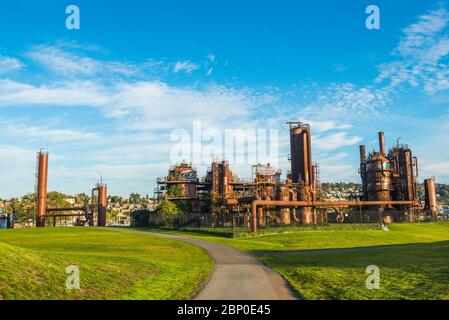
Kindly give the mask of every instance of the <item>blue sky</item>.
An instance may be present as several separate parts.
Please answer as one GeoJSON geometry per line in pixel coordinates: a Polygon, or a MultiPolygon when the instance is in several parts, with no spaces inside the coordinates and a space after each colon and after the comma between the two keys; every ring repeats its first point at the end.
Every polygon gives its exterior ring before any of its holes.
{"type": "MultiPolygon", "coordinates": [[[[280,4],[274,1],[166,1],[159,3],[130,0],[124,4],[117,1],[4,1],[0,5],[0,198],[17,196],[34,190],[35,152],[48,145],[50,156],[49,189],[72,193],[87,192],[102,173],[111,193],[126,195],[132,192],[152,195],[156,177],[165,175],[171,162],[170,153],[175,143],[169,137],[177,129],[191,131],[193,121],[201,121],[203,127],[224,131],[228,129],[279,129],[279,168],[287,171],[288,133],[285,123],[293,119],[312,123],[314,159],[321,165],[321,180],[326,181],[358,181],[358,144],[365,143],[369,149],[376,147],[376,132],[385,131],[388,146],[394,144],[399,136],[411,147],[420,161],[421,178],[435,176],[439,182],[449,183],[449,5],[447,1],[284,1],[280,4]],[[81,30],[67,30],[65,8],[71,4],[78,5],[81,13],[81,30]],[[380,7],[381,30],[367,30],[365,9],[370,3],[380,7]]],[[[250,176],[250,164],[233,167],[240,177],[250,176]]],[[[207,166],[197,164],[202,174],[207,166]]]]}

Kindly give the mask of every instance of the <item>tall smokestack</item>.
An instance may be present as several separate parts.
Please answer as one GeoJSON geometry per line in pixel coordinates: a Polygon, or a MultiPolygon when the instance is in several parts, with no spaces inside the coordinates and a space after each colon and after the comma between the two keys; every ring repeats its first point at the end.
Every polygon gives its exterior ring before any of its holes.
{"type": "Polygon", "coordinates": [[[105,185],[100,184],[97,186],[98,192],[98,220],[97,222],[98,226],[106,226],[106,221],[107,201],[107,186],[105,185]]]}
{"type": "Polygon", "coordinates": [[[379,152],[384,155],[385,155],[385,143],[384,132],[380,132],[378,133],[379,137],[379,152]]]}
{"type": "Polygon", "coordinates": [[[361,145],[359,146],[360,150],[360,162],[362,163],[366,161],[366,147],[365,145],[361,145]]]}
{"type": "Polygon", "coordinates": [[[47,192],[48,170],[48,153],[46,152],[40,151],[37,156],[38,160],[37,184],[36,189],[36,227],[45,227],[46,202],[47,192]]]}

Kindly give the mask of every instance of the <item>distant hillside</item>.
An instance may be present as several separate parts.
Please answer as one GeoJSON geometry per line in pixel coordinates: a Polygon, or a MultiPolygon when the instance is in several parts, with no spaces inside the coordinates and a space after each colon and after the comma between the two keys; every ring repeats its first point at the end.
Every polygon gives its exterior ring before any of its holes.
{"type": "Polygon", "coordinates": [[[437,183],[436,186],[436,188],[438,200],[439,201],[444,204],[449,205],[449,185],[445,184],[441,184],[437,183]]]}

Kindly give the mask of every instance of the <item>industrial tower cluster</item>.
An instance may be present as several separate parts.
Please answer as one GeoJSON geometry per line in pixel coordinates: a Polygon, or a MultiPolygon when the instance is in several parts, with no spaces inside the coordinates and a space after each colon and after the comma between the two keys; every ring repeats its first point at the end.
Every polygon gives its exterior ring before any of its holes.
{"type": "Polygon", "coordinates": [[[213,161],[204,178],[198,178],[197,169],[185,162],[172,166],[169,170],[167,177],[158,179],[155,193],[159,199],[189,203],[191,212],[204,213],[211,212],[217,215],[229,213],[237,213],[243,217],[243,223],[250,225],[253,231],[272,222],[280,225],[299,224],[307,225],[327,222],[329,211],[334,212],[335,221],[342,222],[346,219],[341,210],[348,208],[360,212],[360,220],[365,213],[374,221],[385,223],[396,221],[415,221],[417,213],[425,211],[430,215],[436,214],[437,208],[434,179],[425,179],[425,206],[422,206],[417,194],[418,162],[407,145],[396,145],[387,152],[385,148],[384,133],[379,132],[379,151],[374,150],[367,155],[365,145],[360,145],[360,172],[362,183],[360,198],[342,201],[328,201],[323,194],[319,178],[319,166],[312,161],[311,129],[309,124],[301,122],[288,122],[290,135],[290,153],[291,170],[287,172],[287,179],[282,181],[281,172],[268,164],[252,166],[252,180],[238,179],[230,169],[228,161],[213,161]]]}

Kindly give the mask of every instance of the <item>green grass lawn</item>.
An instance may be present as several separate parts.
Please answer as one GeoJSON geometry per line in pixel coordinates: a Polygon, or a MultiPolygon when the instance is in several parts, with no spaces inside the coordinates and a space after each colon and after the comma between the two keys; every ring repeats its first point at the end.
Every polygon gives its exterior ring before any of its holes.
{"type": "Polygon", "coordinates": [[[449,240],[449,223],[432,223],[410,224],[403,223],[401,224],[393,224],[389,226],[390,231],[386,232],[381,230],[375,225],[364,224],[366,225],[353,224],[333,225],[318,228],[300,227],[280,228],[280,231],[276,228],[266,230],[261,234],[254,237],[242,237],[234,239],[222,236],[223,232],[220,232],[217,236],[211,233],[199,232],[195,232],[193,229],[188,231],[181,231],[150,229],[149,230],[179,234],[200,238],[217,243],[229,245],[242,250],[249,251],[279,250],[280,251],[317,249],[334,248],[343,248],[367,246],[419,243],[425,243],[449,240]]]}
{"type": "Polygon", "coordinates": [[[0,299],[187,299],[198,290],[202,282],[207,279],[213,267],[213,261],[203,250],[195,246],[176,241],[143,234],[118,232],[91,228],[47,228],[43,229],[0,230],[0,299]],[[70,265],[77,265],[80,269],[80,290],[68,290],[65,286],[66,277],[65,268],[70,265]]]}
{"type": "Polygon", "coordinates": [[[390,224],[390,231],[383,231],[368,225],[335,225],[316,229],[300,227],[292,227],[279,230],[273,229],[273,234],[261,234],[255,237],[243,237],[235,239],[206,233],[199,233],[192,231],[168,231],[175,233],[196,237],[222,244],[230,245],[239,249],[257,253],[260,260],[280,273],[288,280],[301,297],[308,299],[449,299],[449,223],[424,223],[420,224],[390,224]],[[364,271],[368,265],[377,265],[380,269],[380,290],[370,290],[366,288],[365,281],[368,276],[364,271]],[[266,254],[272,251],[296,251],[286,254],[266,254]],[[336,249],[326,253],[318,249],[336,249]],[[366,249],[356,249],[359,247],[373,247],[366,249]]]}
{"type": "Polygon", "coordinates": [[[372,248],[364,251],[309,253],[286,255],[266,255],[259,258],[286,278],[303,299],[335,299],[339,300],[370,299],[449,299],[449,241],[387,248],[372,248]],[[365,282],[367,278],[366,267],[374,264],[380,269],[380,290],[367,290],[365,282]]]}

